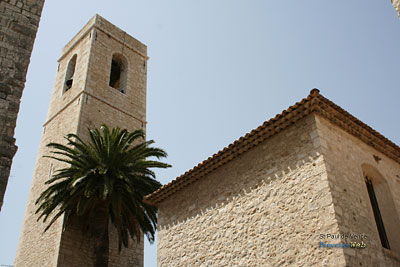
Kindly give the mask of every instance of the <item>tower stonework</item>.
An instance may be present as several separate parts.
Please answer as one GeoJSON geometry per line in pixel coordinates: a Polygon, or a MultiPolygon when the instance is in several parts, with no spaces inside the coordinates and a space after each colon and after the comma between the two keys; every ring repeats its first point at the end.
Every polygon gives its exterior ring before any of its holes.
{"type": "MultiPolygon", "coordinates": [[[[59,219],[47,232],[42,233],[47,223],[37,222],[35,201],[45,188],[44,182],[51,176],[53,172],[62,166],[58,161],[42,157],[50,153],[46,145],[51,142],[65,143],[64,136],[69,133],[75,133],[85,139],[88,135],[88,128],[98,127],[104,123],[111,127],[116,126],[130,130],[141,129],[145,130],[146,122],[146,97],[147,47],[98,15],[95,15],[64,48],[60,58],[46,121],[45,122],[24,219],[15,262],[15,267],[30,266],[61,266],[65,267],[92,266],[92,248],[87,237],[82,236],[79,229],[71,225],[64,227],[63,217],[59,219]]],[[[119,255],[115,229],[110,226],[110,237],[109,266],[143,266],[143,240],[139,243],[132,243],[128,249],[123,248],[119,255]]]]}

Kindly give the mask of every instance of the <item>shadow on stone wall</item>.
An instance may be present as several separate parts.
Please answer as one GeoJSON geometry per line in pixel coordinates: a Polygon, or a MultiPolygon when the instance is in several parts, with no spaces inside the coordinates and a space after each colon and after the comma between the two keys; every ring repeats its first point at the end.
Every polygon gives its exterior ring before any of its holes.
{"type": "Polygon", "coordinates": [[[162,230],[167,230],[172,226],[183,223],[197,216],[202,216],[210,210],[217,210],[248,195],[262,195],[262,201],[266,201],[270,198],[280,196],[284,187],[279,186],[289,183],[294,184],[288,189],[296,193],[304,193],[302,188],[294,188],[295,181],[300,176],[299,185],[305,180],[321,174],[322,156],[314,149],[312,140],[309,136],[310,127],[304,120],[268,140],[204,177],[173,195],[160,206],[161,212],[159,225],[162,230]],[[163,212],[168,205],[167,213],[163,212]],[[288,139],[293,136],[297,138],[288,139]],[[315,168],[318,162],[319,167],[315,168]],[[175,205],[172,203],[180,203],[175,205]]]}

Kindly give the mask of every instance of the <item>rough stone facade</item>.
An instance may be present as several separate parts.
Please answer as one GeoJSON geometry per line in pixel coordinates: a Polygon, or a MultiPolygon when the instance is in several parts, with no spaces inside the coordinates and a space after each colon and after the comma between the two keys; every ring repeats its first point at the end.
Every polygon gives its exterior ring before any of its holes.
{"type": "Polygon", "coordinates": [[[335,233],[339,230],[331,195],[319,138],[314,117],[310,116],[276,136],[264,142],[165,200],[159,204],[158,266],[341,266],[345,266],[345,257],[342,248],[328,251],[318,248],[318,238],[321,233],[335,233]]]}
{"type": "MultiPolygon", "coordinates": [[[[338,222],[340,234],[364,234],[368,236],[364,240],[367,246],[365,249],[344,249],[346,261],[346,266],[400,266],[400,222],[399,218],[400,212],[400,164],[336,126],[324,119],[317,117],[317,127],[321,142],[321,152],[324,158],[330,189],[335,207],[335,217],[338,222]],[[376,225],[373,212],[364,179],[366,175],[371,176],[380,174],[388,185],[383,192],[378,192],[379,188],[375,185],[375,191],[389,241],[391,249],[389,250],[382,247],[376,225]],[[389,197],[394,205],[392,210],[383,197],[389,197]]],[[[357,241],[357,239],[344,240],[340,239],[330,239],[331,243],[357,241]]]]}
{"type": "Polygon", "coordinates": [[[381,136],[328,100],[320,97],[314,89],[308,98],[303,100],[211,157],[158,191],[147,197],[148,201],[159,206],[159,221],[157,266],[400,266],[399,226],[400,202],[400,149],[387,140],[380,144],[381,136]],[[377,182],[374,186],[391,249],[382,247],[365,181],[365,176],[371,177],[377,182]],[[333,244],[348,244],[361,248],[327,247],[333,244]],[[249,149],[239,154],[241,143],[249,149]],[[324,112],[330,112],[332,119],[328,120],[324,112]],[[386,152],[380,147],[387,144],[386,152]],[[370,144],[363,142],[368,136],[370,144]],[[272,134],[268,127],[277,133],[272,134]],[[268,133],[270,137],[261,138],[268,133]]]}
{"type": "Polygon", "coordinates": [[[392,0],[392,3],[399,15],[400,18],[400,0],[392,0]]]}
{"type": "MultiPolygon", "coordinates": [[[[60,163],[42,156],[50,154],[46,145],[50,142],[66,142],[62,137],[69,133],[75,133],[83,138],[87,138],[88,128],[99,127],[103,122],[112,127],[118,126],[130,130],[141,128],[145,129],[146,121],[146,101],[147,47],[101,17],[96,14],[64,48],[60,59],[46,122],[44,127],[26,210],[15,263],[15,267],[24,266],[61,266],[65,267],[92,266],[91,252],[92,248],[88,239],[83,237],[76,226],[70,225],[63,231],[63,219],[60,219],[43,235],[44,223],[35,221],[37,217],[34,213],[36,209],[34,202],[45,187],[44,183],[49,177],[53,171],[61,167],[60,163]],[[123,92],[109,86],[110,72],[112,59],[115,54],[122,55],[125,61],[124,71],[126,82],[123,92]],[[75,58],[72,87],[66,90],[66,77],[70,71],[69,67],[75,58]]],[[[118,254],[115,228],[110,227],[110,237],[109,266],[143,266],[143,240],[118,254]]]]}
{"type": "Polygon", "coordinates": [[[44,0],[1,0],[0,3],[0,211],[2,206],[13,157],[16,152],[17,148],[15,144],[14,133],[20,103],[20,99],[24,88],[26,75],[35,38],[39,23],[44,0]]]}

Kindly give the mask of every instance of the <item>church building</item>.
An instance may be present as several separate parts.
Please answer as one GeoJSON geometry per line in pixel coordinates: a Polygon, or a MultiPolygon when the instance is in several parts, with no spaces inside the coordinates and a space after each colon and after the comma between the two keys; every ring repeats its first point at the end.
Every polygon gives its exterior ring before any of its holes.
{"type": "MultiPolygon", "coordinates": [[[[354,266],[400,266],[400,148],[376,131],[321,95],[318,89],[313,89],[307,97],[250,132],[145,198],[146,202],[158,207],[158,266],[354,266]]],[[[74,133],[85,139],[89,128],[98,127],[104,123],[129,130],[146,129],[146,105],[147,47],[97,14],[72,39],[64,48],[60,57],[47,117],[44,125],[14,267],[48,266],[67,267],[93,266],[91,244],[74,225],[65,225],[62,217],[44,234],[45,224],[37,221],[35,201],[45,188],[45,182],[63,165],[53,159],[44,157],[50,153],[47,144],[51,142],[63,143],[65,134],[74,133]]],[[[109,267],[143,267],[143,241],[118,252],[116,229],[110,227],[109,267]]]]}
{"type": "Polygon", "coordinates": [[[146,198],[147,202],[157,206],[159,211],[158,248],[158,266],[362,266],[400,266],[400,148],[382,135],[321,95],[318,89],[313,89],[308,96],[183,174],[146,198]]]}

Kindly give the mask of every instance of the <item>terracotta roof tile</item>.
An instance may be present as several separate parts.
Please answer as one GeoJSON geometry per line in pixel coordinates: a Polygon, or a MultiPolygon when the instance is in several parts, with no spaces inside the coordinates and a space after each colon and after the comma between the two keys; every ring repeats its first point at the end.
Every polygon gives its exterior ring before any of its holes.
{"type": "Polygon", "coordinates": [[[397,162],[400,163],[400,148],[395,144],[373,129],[353,116],[349,113],[320,94],[318,89],[312,89],[308,96],[261,125],[208,158],[172,181],[166,184],[152,194],[146,196],[144,200],[149,204],[156,205],[176,192],[190,184],[198,180],[212,171],[227,163],[263,141],[273,136],[303,118],[312,113],[317,114],[327,119],[331,122],[397,162]]]}

